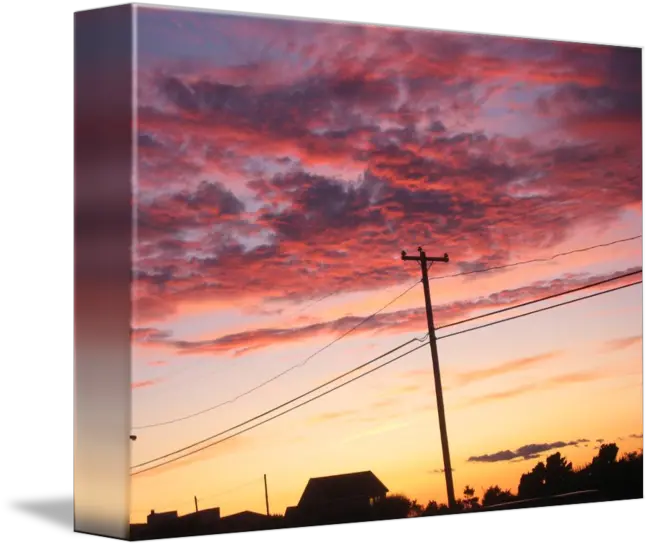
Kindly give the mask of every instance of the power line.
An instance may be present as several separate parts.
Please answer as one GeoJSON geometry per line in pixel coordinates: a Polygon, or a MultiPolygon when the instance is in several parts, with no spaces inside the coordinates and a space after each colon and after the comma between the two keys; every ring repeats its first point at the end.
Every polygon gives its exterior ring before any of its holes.
{"type": "MultiPolygon", "coordinates": [[[[508,268],[535,263],[542,263],[551,261],[561,257],[611,246],[622,243],[635,240],[642,238],[642,234],[595,245],[570,250],[554,254],[549,257],[533,259],[478,269],[435,277],[435,280],[451,278],[469,275],[508,268]]],[[[310,299],[309,303],[300,310],[303,311],[334,295],[341,293],[341,288],[316,299],[310,299]]]]}
{"type": "MultiPolygon", "coordinates": [[[[560,293],[556,293],[543,297],[496,310],[437,327],[435,330],[443,329],[482,319],[560,297],[602,285],[642,273],[642,270],[630,272],[564,291],[560,293]]],[[[298,400],[367,366],[399,350],[415,341],[422,341],[415,338],[371,360],[350,370],[294,399],[271,410],[257,416],[221,433],[222,434],[243,426],[298,400]]],[[[167,425],[192,418],[214,410],[228,404],[235,402],[235,398],[186,416],[148,426],[156,426],[167,425]]],[[[184,449],[134,466],[136,468],[165,458],[213,439],[221,435],[215,435],[191,445],[184,449]]],[[[249,394],[254,390],[250,390],[238,396],[240,397],[249,394]]],[[[262,384],[255,388],[261,388],[262,384]]]]}
{"type": "Polygon", "coordinates": [[[197,445],[199,445],[228,432],[234,430],[269,414],[307,396],[312,393],[321,389],[361,369],[383,358],[416,341],[422,342],[428,334],[420,338],[414,338],[382,354],[377,357],[350,370],[286,402],[274,408],[245,421],[220,433],[208,437],[192,444],[186,447],[137,465],[130,468],[138,468],[144,465],[163,459],[191,448],[197,445]]]}
{"type": "MultiPolygon", "coordinates": [[[[284,370],[272,377],[232,398],[215,405],[183,416],[150,424],[134,426],[132,430],[139,430],[170,425],[191,419],[234,403],[266,386],[298,368],[303,367],[318,355],[352,333],[409,293],[421,280],[416,280],[413,284],[389,302],[371,314],[302,361],[284,370]]],[[[560,257],[594,250],[603,247],[607,247],[641,238],[642,234],[613,241],[557,253],[549,257],[516,262],[503,265],[436,277],[431,279],[436,280],[468,275],[535,263],[552,261],[560,257]]],[[[449,325],[443,325],[447,327],[460,324],[461,323],[453,323],[449,325]]],[[[438,327],[437,330],[444,327],[438,327]]]]}
{"type": "MultiPolygon", "coordinates": [[[[261,421],[252,426],[212,443],[174,458],[150,467],[145,468],[132,474],[133,476],[168,464],[199,452],[249,431],[318,399],[382,368],[426,346],[429,342],[424,343],[404,353],[339,385],[269,418],[261,421]]],[[[282,408],[360,369],[375,361],[373,360],[357,367],[296,398],[284,403],[253,418],[210,437],[165,455],[131,467],[136,468],[167,458],[195,447],[243,426],[282,408]]],[[[641,280],[632,283],[601,291],[560,303],[495,321],[478,326],[439,337],[438,340],[462,334],[531,315],[620,290],[640,284],[641,280]]],[[[421,341],[420,339],[414,339],[384,354],[385,356],[416,340],[421,341]]],[[[570,293],[562,292],[561,297],[570,293]]],[[[588,288],[596,285],[592,283],[588,288]]],[[[487,317],[486,314],[480,317],[487,317]]]]}
{"type": "MultiPolygon", "coordinates": [[[[348,380],[309,399],[257,423],[212,443],[169,460],[130,474],[134,476],[170,464],[200,452],[252,430],[304,406],[375,372],[426,346],[430,342],[424,342],[423,344],[412,349],[348,380]]],[[[535,310],[502,319],[453,333],[442,336],[438,340],[488,327],[530,315],[549,310],[591,298],[600,296],[643,283],[643,279],[634,282],[570,300],[535,310]]]]}
{"type": "Polygon", "coordinates": [[[259,384],[228,400],[193,413],[173,419],[145,425],[133,426],[133,430],[138,430],[166,425],[189,419],[233,403],[242,398],[254,392],[294,370],[305,365],[316,356],[356,330],[358,328],[403,297],[417,285],[421,281],[417,280],[413,284],[386,304],[374,312],[321,348],[302,361],[292,366],[259,384]]]}
{"type": "Polygon", "coordinates": [[[340,292],[340,289],[326,294],[318,298],[312,298],[301,308],[296,308],[294,312],[289,312],[287,315],[289,316],[297,313],[301,313],[328,298],[340,292]]]}
{"type": "MultiPolygon", "coordinates": [[[[138,430],[170,424],[181,420],[190,418],[235,402],[240,399],[272,382],[295,369],[305,365],[313,358],[320,353],[345,337],[387,308],[404,296],[418,284],[421,280],[416,280],[413,284],[386,304],[376,311],[365,318],[357,324],[314,353],[304,360],[251,389],[244,392],[236,397],[219,404],[175,420],[164,421],[152,424],[141,425],[132,427],[133,430],[138,430]]],[[[342,291],[338,291],[330,293],[316,300],[312,301],[299,311],[301,312],[319,302],[336,294],[342,291]]],[[[191,367],[186,366],[176,372],[170,373],[163,377],[162,379],[173,377],[182,374],[191,367]]]]}
{"type": "Polygon", "coordinates": [[[549,257],[533,259],[479,269],[441,276],[432,278],[436,280],[475,274],[485,272],[530,264],[535,263],[548,262],[556,259],[560,257],[588,251],[604,247],[612,246],[617,244],[642,238],[642,234],[635,236],[611,241],[609,242],[566,251],[565,252],[557,253],[549,257]]]}
{"type": "MultiPolygon", "coordinates": [[[[150,467],[145,468],[130,475],[134,476],[152,470],[179,460],[231,439],[293,411],[335,391],[392,363],[427,345],[428,341],[386,362],[351,379],[310,399],[309,399],[267,419],[261,421],[250,427],[248,427],[215,442],[201,447],[196,450],[190,451],[182,455],[150,467]]],[[[230,431],[227,430],[219,434],[223,434],[230,431]]],[[[169,456],[174,454],[167,454],[169,456]]]]}
{"type": "Polygon", "coordinates": [[[247,482],[221,492],[203,497],[197,497],[202,501],[210,500],[219,497],[233,493],[245,488],[249,487],[255,484],[259,484],[262,482],[262,478],[256,478],[247,482]]]}
{"type": "Polygon", "coordinates": [[[638,274],[642,274],[642,269],[627,273],[617,276],[561,292],[530,301],[507,307],[484,314],[482,314],[438,327],[435,329],[438,330],[455,326],[494,315],[545,301],[601,285],[638,274]]]}
{"type": "Polygon", "coordinates": [[[564,302],[551,305],[547,307],[534,310],[488,323],[445,335],[437,338],[437,340],[443,339],[485,328],[494,325],[514,320],[519,318],[524,317],[563,306],[613,292],[640,284],[642,283],[642,279],[634,282],[594,293],[564,302]]]}

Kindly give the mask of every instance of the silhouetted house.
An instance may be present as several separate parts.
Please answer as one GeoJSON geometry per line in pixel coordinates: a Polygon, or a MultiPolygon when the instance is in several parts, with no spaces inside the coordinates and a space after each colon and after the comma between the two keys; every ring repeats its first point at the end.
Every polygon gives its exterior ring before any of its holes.
{"type": "Polygon", "coordinates": [[[175,510],[171,512],[156,512],[152,509],[147,518],[146,536],[152,537],[169,535],[172,536],[179,534],[179,527],[177,511],[175,510]]]}
{"type": "Polygon", "coordinates": [[[306,525],[363,521],[371,519],[372,512],[371,507],[373,503],[385,497],[388,491],[385,485],[370,471],[344,474],[310,479],[297,506],[287,508],[285,515],[285,522],[291,525],[306,525]]]}
{"type": "Polygon", "coordinates": [[[178,520],[179,532],[183,535],[197,535],[212,534],[219,531],[221,519],[219,507],[195,511],[179,517],[178,520]]]}
{"type": "Polygon", "coordinates": [[[270,527],[271,518],[266,515],[250,511],[245,511],[223,517],[220,520],[221,532],[226,533],[231,532],[250,531],[266,529],[270,527]]]}
{"type": "Polygon", "coordinates": [[[220,509],[217,507],[198,511],[179,516],[177,511],[163,512],[157,512],[153,511],[147,516],[147,524],[130,524],[130,540],[137,540],[212,534],[220,531],[220,509]]]}
{"type": "Polygon", "coordinates": [[[178,518],[178,511],[156,512],[152,509],[150,513],[147,517],[147,525],[152,526],[162,524],[166,524],[178,518]]]}

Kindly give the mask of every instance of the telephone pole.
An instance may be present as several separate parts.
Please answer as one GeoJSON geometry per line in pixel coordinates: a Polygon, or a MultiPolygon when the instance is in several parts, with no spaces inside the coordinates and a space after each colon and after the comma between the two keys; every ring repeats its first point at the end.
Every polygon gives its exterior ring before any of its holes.
{"type": "Polygon", "coordinates": [[[266,510],[267,516],[270,516],[269,505],[268,494],[267,481],[267,477],[265,473],[264,478],[265,495],[266,503],[266,510]]]}
{"type": "Polygon", "coordinates": [[[195,511],[198,512],[198,500],[196,496],[194,496],[195,507],[195,511]]]}
{"type": "Polygon", "coordinates": [[[435,387],[437,407],[439,422],[445,475],[448,499],[448,505],[451,510],[454,510],[456,505],[449,450],[444,408],[443,396],[435,331],[430,294],[430,289],[428,277],[428,266],[434,262],[449,262],[448,254],[445,253],[443,257],[428,257],[422,247],[418,247],[419,256],[408,256],[404,250],[401,254],[403,261],[417,261],[420,263],[426,308],[429,337],[432,358],[435,387]]]}

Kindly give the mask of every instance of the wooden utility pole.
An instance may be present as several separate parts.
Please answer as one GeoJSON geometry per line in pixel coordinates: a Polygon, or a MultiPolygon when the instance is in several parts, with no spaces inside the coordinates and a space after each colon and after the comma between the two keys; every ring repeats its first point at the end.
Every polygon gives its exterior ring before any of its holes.
{"type": "Polygon", "coordinates": [[[194,496],[195,507],[195,511],[198,512],[198,500],[196,496],[194,496]]]}
{"type": "Polygon", "coordinates": [[[422,247],[418,247],[419,256],[407,256],[406,252],[402,250],[402,260],[407,261],[417,261],[420,263],[426,308],[429,337],[433,366],[437,407],[439,422],[445,475],[449,507],[452,511],[456,505],[447,433],[439,362],[433,317],[428,276],[428,267],[433,262],[442,262],[446,263],[449,261],[448,254],[445,253],[443,257],[427,257],[422,247]]]}
{"type": "Polygon", "coordinates": [[[266,505],[266,510],[267,516],[270,516],[269,503],[268,497],[267,478],[266,474],[265,473],[264,478],[265,493],[266,505]]]}

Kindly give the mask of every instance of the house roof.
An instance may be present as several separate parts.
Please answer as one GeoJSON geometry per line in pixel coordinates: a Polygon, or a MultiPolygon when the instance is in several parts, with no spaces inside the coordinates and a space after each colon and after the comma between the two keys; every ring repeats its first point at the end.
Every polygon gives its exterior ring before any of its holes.
{"type": "Polygon", "coordinates": [[[199,510],[199,511],[190,512],[179,517],[181,518],[204,517],[210,517],[215,516],[219,518],[220,516],[220,507],[214,507],[212,508],[199,510]]]}
{"type": "Polygon", "coordinates": [[[163,519],[176,518],[178,517],[178,513],[177,511],[155,512],[153,509],[148,516],[148,518],[159,519],[163,519]]]}
{"type": "Polygon", "coordinates": [[[308,483],[299,502],[299,506],[313,502],[330,501],[358,497],[374,497],[383,495],[389,491],[384,484],[370,471],[361,472],[314,478],[311,478],[308,483]]]}
{"type": "Polygon", "coordinates": [[[251,511],[243,511],[237,513],[226,516],[220,519],[224,520],[247,519],[251,518],[252,519],[262,519],[267,517],[266,515],[251,511]]]}

